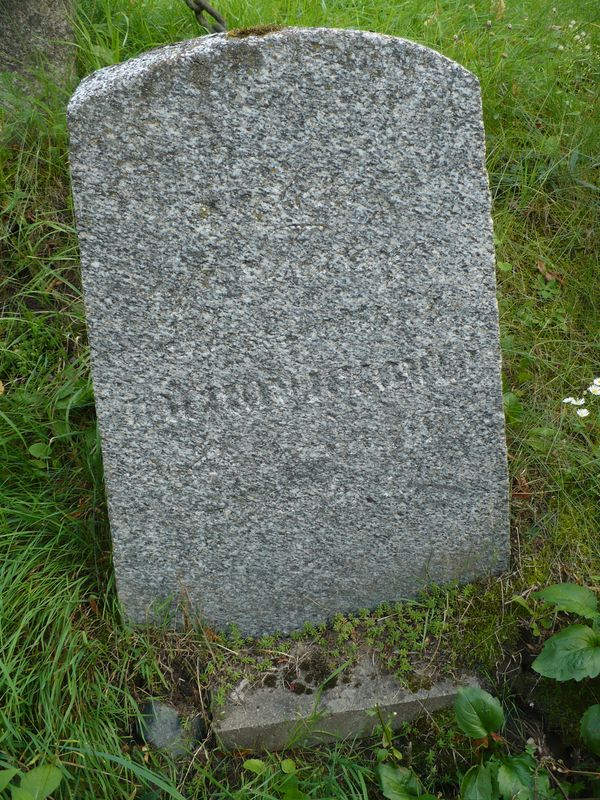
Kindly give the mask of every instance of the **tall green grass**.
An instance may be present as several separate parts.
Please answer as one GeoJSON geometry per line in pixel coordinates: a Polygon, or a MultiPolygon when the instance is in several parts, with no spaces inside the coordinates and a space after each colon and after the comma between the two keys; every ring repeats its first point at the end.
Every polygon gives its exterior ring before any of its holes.
{"type": "MultiPolygon", "coordinates": [[[[240,780],[238,762],[204,750],[182,767],[142,750],[130,737],[141,698],[167,691],[171,662],[179,649],[198,648],[200,683],[208,681],[210,650],[201,636],[182,643],[166,633],[133,630],[121,620],[114,590],[99,445],[95,421],[75,230],[69,189],[65,106],[72,87],[57,87],[41,76],[36,96],[3,83],[0,110],[0,378],[3,383],[0,416],[0,753],[22,767],[58,757],[69,773],[61,791],[69,798],[141,798],[139,769],[155,765],[193,796],[231,797],[240,780]],[[127,767],[127,758],[139,766],[137,775],[127,767]]],[[[600,397],[584,421],[560,401],[567,395],[579,395],[600,370],[598,238],[600,169],[598,5],[592,0],[525,0],[503,3],[419,0],[358,2],[354,0],[223,0],[218,6],[232,28],[270,22],[291,25],[361,28],[406,37],[437,49],[475,72],[481,81],[494,212],[510,464],[513,486],[514,569],[501,590],[522,591],[533,583],[564,579],[591,581],[600,573],[600,397]]],[[[79,0],[76,26],[78,77],[157,46],[198,35],[198,26],[182,0],[79,0]]],[[[366,761],[336,749],[317,753],[302,763],[306,784],[315,797],[355,798],[373,796],[372,772],[366,761]]],[[[457,619],[476,658],[498,653],[498,614],[515,623],[493,583],[466,592],[457,619]]],[[[278,796],[275,777],[260,796],[278,796]]],[[[256,797],[248,787],[237,797],[256,797]]],[[[459,649],[461,636],[449,639],[459,649]]]]}

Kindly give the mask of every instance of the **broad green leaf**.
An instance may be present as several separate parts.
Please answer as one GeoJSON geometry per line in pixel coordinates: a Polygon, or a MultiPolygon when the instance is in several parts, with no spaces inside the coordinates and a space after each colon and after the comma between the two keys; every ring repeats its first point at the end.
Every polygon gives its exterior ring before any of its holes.
{"type": "Polygon", "coordinates": [[[34,795],[20,787],[11,787],[11,800],[35,800],[34,795]]]}
{"type": "Polygon", "coordinates": [[[252,773],[259,775],[263,774],[266,770],[267,766],[263,760],[257,759],[248,759],[243,762],[243,768],[252,773]]]}
{"type": "Polygon", "coordinates": [[[600,704],[591,705],[587,710],[582,717],[580,725],[580,731],[582,739],[586,745],[591,751],[600,756],[600,704]]]}
{"type": "Polygon", "coordinates": [[[85,407],[93,403],[94,397],[91,387],[87,381],[78,381],[77,384],[68,384],[61,389],[56,395],[55,406],[58,409],[68,409],[85,407]]]}
{"type": "Polygon", "coordinates": [[[6,788],[14,776],[18,774],[19,770],[15,768],[8,768],[0,771],[0,791],[6,788]]]}
{"type": "Polygon", "coordinates": [[[523,406],[518,397],[513,392],[506,392],[503,396],[504,412],[508,423],[512,423],[518,421],[521,417],[523,413],[523,406]]]}
{"type": "Polygon", "coordinates": [[[500,342],[501,348],[503,352],[508,354],[517,353],[519,349],[516,344],[514,335],[506,334],[500,337],[500,342]]]}
{"type": "Polygon", "coordinates": [[[75,435],[79,432],[71,430],[69,423],[64,420],[57,419],[52,422],[52,428],[53,438],[64,438],[75,435]]]}
{"type": "Polygon", "coordinates": [[[292,774],[287,776],[281,787],[282,795],[282,800],[307,800],[307,795],[300,790],[297,776],[292,774]]]}
{"type": "Polygon", "coordinates": [[[282,771],[286,774],[291,775],[296,772],[296,766],[293,760],[288,758],[283,760],[280,765],[282,771]]]}
{"type": "Polygon", "coordinates": [[[587,626],[581,625],[571,625],[553,636],[546,642],[542,651],[532,664],[533,669],[542,675],[560,681],[564,681],[572,679],[579,681],[587,677],[594,678],[600,674],[600,633],[596,632],[587,626]]]}
{"type": "Polygon", "coordinates": [[[556,606],[558,610],[577,614],[588,619],[595,619],[598,615],[598,607],[596,595],[593,591],[585,587],[570,583],[563,583],[554,585],[533,594],[534,598],[543,600],[556,606]]]}
{"type": "Polygon", "coordinates": [[[535,775],[534,779],[535,793],[534,797],[538,800],[562,800],[562,796],[550,785],[550,775],[545,771],[535,775]]]}
{"type": "Polygon", "coordinates": [[[504,726],[504,715],[499,701],[487,692],[477,687],[462,687],[458,692],[454,705],[455,714],[458,726],[468,737],[475,739],[481,739],[493,732],[499,731],[504,726]]]}
{"type": "Polygon", "coordinates": [[[42,765],[31,770],[22,776],[20,788],[30,793],[34,798],[34,800],[42,800],[47,797],[58,788],[63,778],[62,772],[56,767],[49,765],[42,765]]]}
{"type": "Polygon", "coordinates": [[[554,445],[557,434],[556,429],[545,427],[541,427],[537,428],[532,428],[528,433],[527,438],[527,442],[535,451],[542,453],[548,453],[554,445]]]}
{"type": "Polygon", "coordinates": [[[34,458],[39,459],[46,459],[50,457],[51,453],[51,448],[48,444],[44,443],[35,443],[29,447],[29,452],[34,458]]]}
{"type": "Polygon", "coordinates": [[[493,789],[492,777],[488,766],[478,766],[471,767],[465,775],[461,783],[460,794],[461,800],[495,800],[497,796],[493,789]]]}
{"type": "Polygon", "coordinates": [[[534,795],[534,773],[537,764],[531,756],[524,755],[522,756],[504,758],[498,770],[498,783],[500,794],[504,800],[530,800],[534,795]]]}
{"type": "Polygon", "coordinates": [[[421,796],[422,788],[420,782],[414,772],[404,767],[397,767],[387,764],[380,764],[376,767],[376,771],[384,797],[390,800],[412,800],[421,796]]]}

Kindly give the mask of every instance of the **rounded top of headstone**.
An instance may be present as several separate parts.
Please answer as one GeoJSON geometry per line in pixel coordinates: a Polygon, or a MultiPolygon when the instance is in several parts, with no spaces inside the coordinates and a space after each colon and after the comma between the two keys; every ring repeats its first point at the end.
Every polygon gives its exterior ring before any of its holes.
{"type": "MultiPolygon", "coordinates": [[[[354,53],[367,50],[372,51],[375,69],[378,59],[385,58],[388,69],[395,61],[403,74],[407,69],[420,71],[441,70],[451,77],[453,83],[479,92],[479,83],[476,76],[456,62],[429,48],[406,39],[369,31],[327,28],[302,28],[264,25],[205,36],[152,50],[120,64],[101,69],[83,79],[70,101],[68,111],[71,118],[92,96],[96,101],[103,95],[109,96],[122,90],[131,91],[136,85],[143,89],[162,76],[176,74],[180,81],[189,67],[189,82],[202,91],[218,91],[208,77],[199,74],[199,70],[214,68],[219,64],[234,72],[240,72],[251,78],[259,66],[261,56],[269,52],[276,61],[279,54],[289,59],[290,54],[305,60],[307,50],[315,56],[315,70],[322,70],[327,63],[341,63],[349,70],[353,69],[354,53]]],[[[398,77],[392,68],[389,78],[392,82],[398,77]]]]}

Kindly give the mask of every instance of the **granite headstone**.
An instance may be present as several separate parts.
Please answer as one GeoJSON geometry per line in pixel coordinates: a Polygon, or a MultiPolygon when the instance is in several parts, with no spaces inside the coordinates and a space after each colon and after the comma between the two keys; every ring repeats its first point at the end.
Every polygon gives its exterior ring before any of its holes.
{"type": "Polygon", "coordinates": [[[409,597],[430,582],[466,581],[503,570],[508,554],[507,478],[491,221],[479,84],[473,74],[434,51],[399,38],[351,30],[269,29],[209,36],[163,48],[93,74],[81,83],[70,103],[71,162],[118,589],[130,619],[142,622],[160,600],[184,598],[215,627],[236,623],[245,635],[290,629],[343,612],[409,597]]]}
{"type": "Polygon", "coordinates": [[[36,67],[43,67],[50,71],[53,79],[63,80],[74,76],[75,48],[72,21],[74,14],[73,0],[0,0],[0,72],[9,72],[29,76],[36,67]]]}

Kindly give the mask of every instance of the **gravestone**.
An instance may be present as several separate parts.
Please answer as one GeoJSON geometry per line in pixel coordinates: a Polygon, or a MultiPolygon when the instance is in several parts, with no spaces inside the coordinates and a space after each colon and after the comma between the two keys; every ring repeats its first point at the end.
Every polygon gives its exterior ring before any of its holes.
{"type": "Polygon", "coordinates": [[[72,19],[74,12],[72,0],[11,0],[0,0],[0,72],[4,71],[18,73],[27,76],[34,67],[43,66],[52,71],[52,77],[62,80],[73,75],[75,50],[73,39],[72,19]]]}
{"type": "Polygon", "coordinates": [[[472,73],[435,52],[399,38],[351,30],[269,29],[214,35],[149,52],[134,60],[99,71],[83,81],[70,102],[71,163],[118,590],[130,619],[143,622],[163,599],[184,600],[217,628],[235,622],[244,634],[285,631],[344,612],[412,596],[429,582],[466,581],[503,570],[508,554],[507,481],[492,234],[479,85],[472,73]]]}

